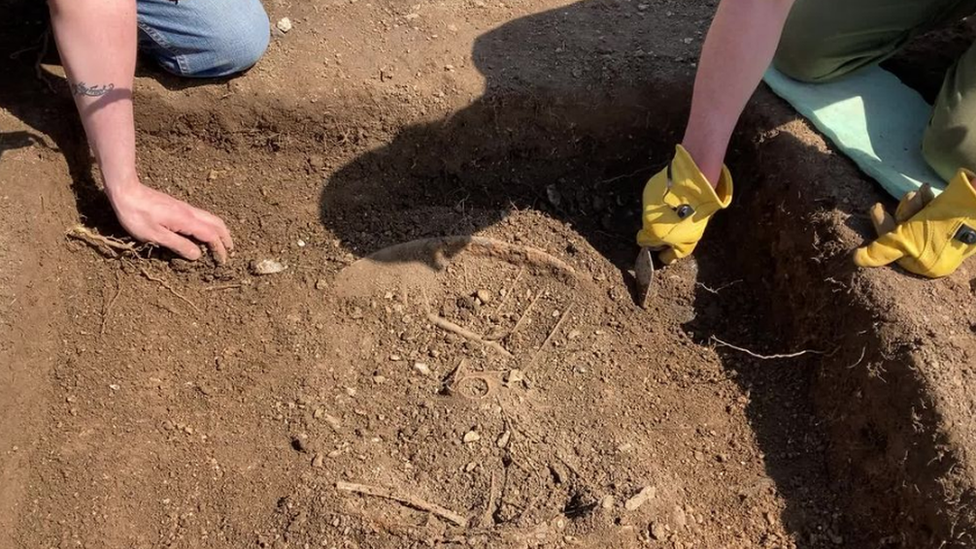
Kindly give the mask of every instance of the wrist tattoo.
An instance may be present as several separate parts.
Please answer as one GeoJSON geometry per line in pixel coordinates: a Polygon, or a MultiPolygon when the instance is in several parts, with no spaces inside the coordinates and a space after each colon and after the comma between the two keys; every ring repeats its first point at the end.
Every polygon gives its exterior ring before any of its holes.
{"type": "Polygon", "coordinates": [[[99,97],[104,95],[113,90],[115,87],[114,83],[110,83],[102,85],[94,85],[90,86],[81,81],[70,86],[72,95],[76,96],[99,97]]]}

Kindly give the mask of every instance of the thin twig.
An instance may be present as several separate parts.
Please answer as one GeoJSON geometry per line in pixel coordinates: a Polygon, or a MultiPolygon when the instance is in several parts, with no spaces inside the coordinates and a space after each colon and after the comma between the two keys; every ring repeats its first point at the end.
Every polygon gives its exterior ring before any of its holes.
{"type": "Polygon", "coordinates": [[[218,291],[238,288],[242,287],[242,283],[237,282],[233,283],[230,283],[203,288],[203,291],[218,291]]]}
{"type": "Polygon", "coordinates": [[[501,354],[510,358],[515,358],[512,354],[499,344],[493,341],[488,341],[473,332],[435,314],[429,313],[427,319],[438,327],[495,350],[501,354]]]}
{"type": "Polygon", "coordinates": [[[391,490],[381,487],[340,481],[336,483],[336,488],[341,491],[351,492],[391,500],[416,509],[430,513],[447,520],[463,528],[467,527],[468,522],[466,518],[455,512],[436,504],[431,503],[410,495],[395,494],[391,490]]]}
{"type": "Polygon", "coordinates": [[[791,358],[795,358],[805,354],[816,354],[823,355],[827,353],[817,350],[803,350],[791,353],[784,354],[762,355],[749,350],[726,342],[712,335],[711,339],[722,346],[727,347],[742,352],[759,359],[766,360],[791,358]]]}
{"type": "Polygon", "coordinates": [[[100,335],[104,335],[108,318],[115,303],[122,293],[122,285],[121,270],[116,270],[116,276],[117,290],[112,299],[108,302],[103,311],[102,320],[100,330],[100,335]]]}
{"type": "Polygon", "coordinates": [[[495,314],[500,315],[504,309],[505,306],[510,297],[514,292],[516,286],[520,280],[523,275],[525,270],[524,266],[522,266],[519,271],[515,279],[511,285],[506,291],[506,292],[498,306],[495,314]]]}
{"type": "Polygon", "coordinates": [[[529,314],[539,299],[541,298],[542,294],[538,293],[531,303],[529,305],[522,314],[511,331],[509,333],[510,335],[516,333],[522,323],[529,314]]]}
{"type": "Polygon", "coordinates": [[[575,305],[573,301],[567,308],[552,329],[535,354],[526,366],[525,368],[533,364],[538,356],[542,354],[544,350],[561,326],[572,310],[575,305]]]}
{"type": "Polygon", "coordinates": [[[493,524],[493,517],[496,503],[495,503],[498,496],[497,491],[497,485],[496,472],[493,470],[491,474],[490,484],[488,498],[485,509],[481,517],[480,526],[485,527],[489,526],[493,524]]]}
{"type": "Polygon", "coordinates": [[[171,292],[175,296],[186,303],[198,313],[202,311],[191,301],[171,287],[167,282],[160,278],[152,276],[146,269],[140,266],[139,268],[141,272],[146,278],[159,284],[171,292]]]}

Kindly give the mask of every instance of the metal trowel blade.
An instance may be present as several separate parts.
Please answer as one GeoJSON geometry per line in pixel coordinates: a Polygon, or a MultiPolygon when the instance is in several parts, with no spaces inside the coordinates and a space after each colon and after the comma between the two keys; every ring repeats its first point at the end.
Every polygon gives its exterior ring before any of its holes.
{"type": "Polygon", "coordinates": [[[653,278],[654,272],[653,258],[650,249],[645,247],[640,250],[636,260],[634,269],[637,286],[637,302],[640,307],[647,309],[651,295],[654,294],[654,282],[653,278]]]}

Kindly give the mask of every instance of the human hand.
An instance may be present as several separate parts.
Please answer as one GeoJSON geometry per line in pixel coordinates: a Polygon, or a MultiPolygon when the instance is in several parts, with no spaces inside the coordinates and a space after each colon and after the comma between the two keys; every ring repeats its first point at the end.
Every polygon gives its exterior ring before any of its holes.
{"type": "Polygon", "coordinates": [[[929,278],[939,278],[953,273],[965,259],[976,254],[976,191],[972,184],[974,174],[966,170],[959,170],[942,194],[933,198],[931,191],[923,187],[918,193],[908,193],[900,202],[894,218],[886,214],[879,203],[872,209],[871,217],[879,236],[877,240],[855,252],[854,260],[857,265],[864,267],[876,267],[895,262],[910,272],[929,278]]]}
{"type": "Polygon", "coordinates": [[[162,246],[189,260],[197,260],[203,255],[200,247],[194,240],[206,244],[218,263],[225,263],[228,250],[233,250],[233,242],[226,226],[220,218],[206,211],[197,208],[166,194],[148,187],[137,180],[133,183],[125,185],[107,185],[107,194],[120,223],[129,234],[138,240],[162,246]]]}
{"type": "Polygon", "coordinates": [[[665,264],[669,264],[692,253],[703,234],[710,218],[718,211],[727,207],[732,200],[732,177],[723,166],[717,187],[713,189],[686,150],[679,145],[672,163],[649,181],[643,192],[642,228],[637,235],[638,245],[657,251],[661,251],[660,258],[665,264]]]}

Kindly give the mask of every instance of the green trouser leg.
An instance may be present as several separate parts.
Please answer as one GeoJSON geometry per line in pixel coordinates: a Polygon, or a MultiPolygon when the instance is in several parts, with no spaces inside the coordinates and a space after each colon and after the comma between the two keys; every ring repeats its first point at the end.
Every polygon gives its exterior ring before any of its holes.
{"type": "MultiPolygon", "coordinates": [[[[976,12],[976,0],[797,0],[787,21],[774,63],[777,69],[789,76],[806,82],[827,82],[888,58],[914,37],[942,25],[954,22],[976,12]]],[[[961,166],[976,170],[976,136],[970,136],[970,130],[976,131],[976,50],[974,45],[947,74],[923,141],[923,154],[935,171],[948,180],[961,166]]]]}
{"type": "Polygon", "coordinates": [[[951,179],[961,167],[976,171],[976,107],[976,45],[972,45],[947,73],[924,135],[922,145],[923,155],[932,168],[947,181],[951,179]]]}

